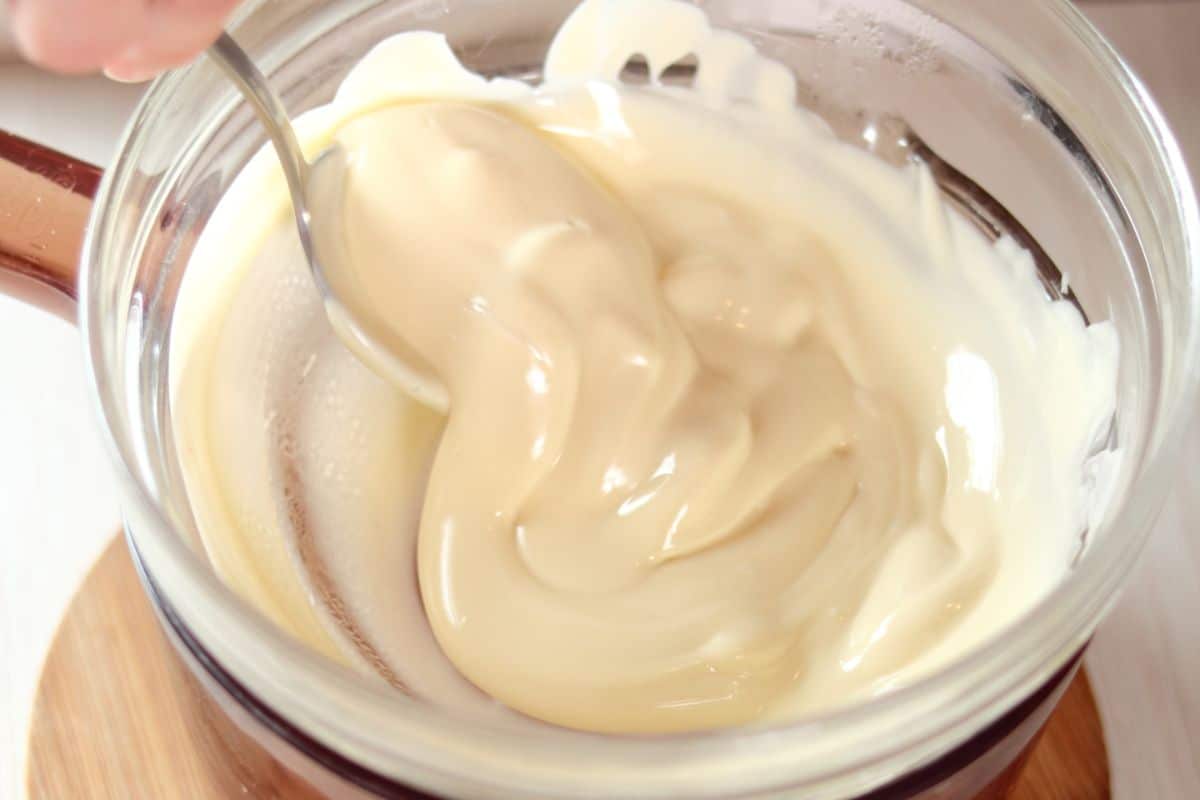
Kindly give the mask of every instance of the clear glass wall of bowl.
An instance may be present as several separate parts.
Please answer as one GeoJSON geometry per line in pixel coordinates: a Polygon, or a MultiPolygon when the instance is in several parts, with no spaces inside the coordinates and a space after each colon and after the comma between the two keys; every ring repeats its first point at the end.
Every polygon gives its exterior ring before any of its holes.
{"type": "MultiPolygon", "coordinates": [[[[738,30],[797,72],[799,101],[840,119],[839,132],[868,150],[886,140],[888,117],[900,116],[939,153],[1003,202],[1048,250],[1091,318],[1114,320],[1123,344],[1116,439],[1124,455],[1109,503],[1096,518],[1070,576],[1039,608],[991,644],[944,672],[875,703],[774,730],[646,739],[596,736],[553,730],[515,734],[467,722],[424,702],[373,685],[295,644],[226,590],[208,569],[194,528],[169,433],[170,406],[166,383],[172,308],[190,250],[224,189],[266,137],[213,66],[203,61],[159,81],[139,109],[100,194],[85,254],[83,324],[95,387],[121,466],[129,536],[162,599],[209,655],[250,694],[312,740],[376,775],[448,795],[633,797],[774,796],[850,797],[894,781],[967,740],[1043,685],[1084,646],[1143,543],[1175,463],[1174,435],[1196,388],[1188,366],[1197,363],[1197,213],[1180,156],[1156,111],[1116,56],[1065,1],[1013,0],[1004,4],[885,0],[703,0],[715,25],[738,30]]],[[[550,37],[575,3],[559,0],[266,0],[244,11],[233,29],[296,113],[328,101],[341,77],[375,42],[396,31],[419,29],[444,31],[468,67],[535,80],[550,37]]]]}

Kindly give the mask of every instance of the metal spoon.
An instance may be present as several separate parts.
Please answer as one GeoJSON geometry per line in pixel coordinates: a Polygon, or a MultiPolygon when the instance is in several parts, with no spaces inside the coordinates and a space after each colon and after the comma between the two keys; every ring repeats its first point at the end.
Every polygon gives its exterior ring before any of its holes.
{"type": "Polygon", "coordinates": [[[301,245],[332,325],[343,342],[370,368],[404,389],[411,397],[436,410],[445,411],[449,405],[448,393],[432,369],[417,355],[394,340],[383,346],[383,337],[372,334],[375,328],[366,312],[357,312],[353,305],[353,292],[336,290],[350,274],[341,227],[342,205],[349,156],[335,140],[311,161],[306,160],[284,104],[243,49],[225,32],[206,52],[249,102],[272,142],[286,178],[301,245]]]}

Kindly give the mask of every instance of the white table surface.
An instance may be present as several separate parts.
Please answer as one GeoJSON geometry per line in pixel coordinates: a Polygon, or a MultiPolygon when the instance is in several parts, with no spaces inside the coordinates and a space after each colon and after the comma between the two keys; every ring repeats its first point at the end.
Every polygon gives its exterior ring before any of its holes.
{"type": "MultiPolygon", "coordinates": [[[[38,674],[56,624],[80,580],[118,527],[119,511],[82,378],[81,345],[75,330],[65,323],[0,296],[0,508],[0,798],[22,798],[26,736],[38,674]]],[[[1115,797],[1121,800],[1200,798],[1200,474],[1200,427],[1197,423],[1187,435],[1188,458],[1137,573],[1119,605],[1101,629],[1087,658],[1108,737],[1115,797]]],[[[1189,0],[1114,0],[1089,4],[1088,12],[1141,73],[1174,125],[1192,166],[1200,165],[1200,89],[1194,88],[1200,78],[1200,3],[1189,0]]],[[[0,66],[0,127],[103,165],[140,90],[98,79],[69,79],[44,75],[21,65],[0,66]]],[[[0,29],[0,58],[5,47],[0,29]]]]}

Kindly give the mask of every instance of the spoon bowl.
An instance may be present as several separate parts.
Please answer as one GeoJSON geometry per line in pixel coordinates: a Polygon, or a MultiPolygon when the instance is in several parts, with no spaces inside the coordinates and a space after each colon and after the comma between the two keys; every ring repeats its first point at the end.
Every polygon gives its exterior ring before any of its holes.
{"type": "Polygon", "coordinates": [[[365,310],[354,307],[353,269],[347,256],[341,219],[350,156],[336,140],[311,160],[306,159],[284,104],[243,49],[228,33],[223,33],[206,52],[242,93],[266,130],[277,155],[287,183],[300,242],[314,280],[322,296],[327,315],[337,335],[364,364],[405,391],[418,402],[443,413],[450,407],[448,393],[431,367],[413,351],[400,352],[399,342],[384,346],[374,332],[377,326],[365,310]]]}

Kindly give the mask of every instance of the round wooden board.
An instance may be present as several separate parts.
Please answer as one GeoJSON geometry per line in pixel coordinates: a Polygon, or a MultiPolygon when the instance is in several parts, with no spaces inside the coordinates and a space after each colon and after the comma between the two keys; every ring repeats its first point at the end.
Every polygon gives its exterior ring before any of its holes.
{"type": "MultiPolygon", "coordinates": [[[[222,800],[229,796],[228,777],[216,774],[206,751],[212,740],[196,729],[184,680],[140,585],[122,539],[115,540],[94,567],[68,609],[47,657],[35,704],[29,746],[27,782],[30,800],[176,800],[222,800]]],[[[1099,717],[1086,676],[1080,672],[1041,737],[1011,797],[1020,800],[1090,800],[1110,797],[1107,759],[1099,717]]],[[[282,797],[303,800],[295,786],[270,786],[271,775],[241,796],[253,798],[282,797]]]]}

